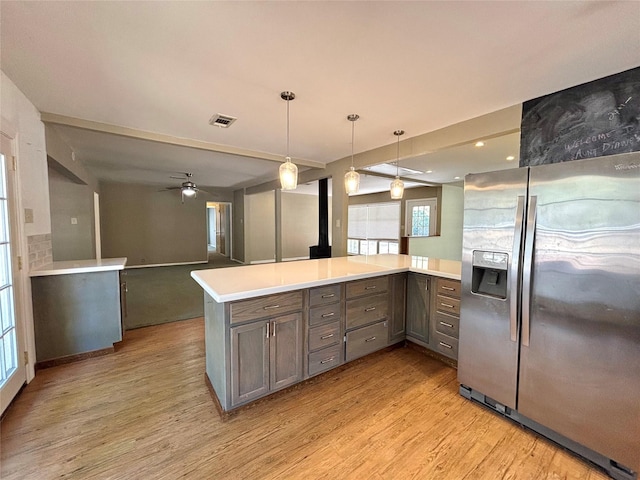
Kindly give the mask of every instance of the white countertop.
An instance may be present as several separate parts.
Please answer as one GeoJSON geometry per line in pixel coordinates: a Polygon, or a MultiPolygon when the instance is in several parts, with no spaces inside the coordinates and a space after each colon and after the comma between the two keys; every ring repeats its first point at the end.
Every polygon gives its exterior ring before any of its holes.
{"type": "Polygon", "coordinates": [[[126,264],[127,258],[123,257],[121,258],[112,258],[65,261],[57,261],[37,268],[29,272],[30,277],[58,275],[97,272],[115,270],[122,270],[126,264]]]}
{"type": "Polygon", "coordinates": [[[213,299],[220,303],[329,284],[409,271],[460,280],[461,262],[405,255],[382,254],[384,255],[336,257],[332,258],[252,265],[217,269],[191,271],[191,276],[213,299]]]}

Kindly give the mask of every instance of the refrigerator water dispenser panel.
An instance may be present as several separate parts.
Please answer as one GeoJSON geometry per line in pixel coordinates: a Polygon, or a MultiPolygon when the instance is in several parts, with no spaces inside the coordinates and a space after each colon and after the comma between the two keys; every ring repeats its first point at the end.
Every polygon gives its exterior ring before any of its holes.
{"type": "Polygon", "coordinates": [[[471,291],[476,294],[484,295],[501,299],[506,299],[507,289],[508,254],[497,252],[473,251],[473,267],[471,291]]]}

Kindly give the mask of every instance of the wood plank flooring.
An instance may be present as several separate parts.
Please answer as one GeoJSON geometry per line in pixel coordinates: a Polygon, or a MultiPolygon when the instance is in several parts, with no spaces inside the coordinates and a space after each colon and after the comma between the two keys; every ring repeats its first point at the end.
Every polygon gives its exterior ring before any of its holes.
{"type": "Polygon", "coordinates": [[[15,479],[333,479],[567,479],[602,480],[608,477],[565,451],[459,396],[455,370],[413,349],[402,348],[369,357],[341,371],[243,411],[223,422],[215,409],[204,381],[204,330],[202,318],[131,331],[114,354],[39,371],[35,380],[24,389],[2,420],[0,479],[15,479]]]}

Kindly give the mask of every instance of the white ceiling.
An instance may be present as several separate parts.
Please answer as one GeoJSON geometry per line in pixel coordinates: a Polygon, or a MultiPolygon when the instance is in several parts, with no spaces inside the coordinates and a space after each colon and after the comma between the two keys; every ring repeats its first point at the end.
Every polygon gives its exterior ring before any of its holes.
{"type": "MultiPolygon", "coordinates": [[[[351,125],[345,116],[358,112],[355,139],[356,153],[396,142],[392,132],[401,127],[409,138],[510,106],[523,101],[640,65],[640,2],[561,1],[547,2],[454,1],[376,2],[226,2],[222,1],[78,2],[1,1],[0,6],[1,67],[40,111],[248,150],[253,154],[285,155],[286,105],[279,92],[290,89],[298,96],[291,104],[291,157],[325,163],[351,155],[351,125]],[[208,120],[216,112],[239,118],[228,130],[210,126],[208,120]]],[[[77,154],[99,178],[162,184],[173,172],[193,172],[196,183],[217,187],[247,186],[276,178],[277,162],[125,138],[68,127],[57,127],[77,154]]],[[[460,160],[435,162],[441,182],[458,175],[460,160]]]]}

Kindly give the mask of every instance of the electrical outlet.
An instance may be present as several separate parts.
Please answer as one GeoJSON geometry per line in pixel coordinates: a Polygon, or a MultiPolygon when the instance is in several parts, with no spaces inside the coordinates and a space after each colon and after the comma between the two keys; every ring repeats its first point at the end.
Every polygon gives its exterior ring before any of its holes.
{"type": "Polygon", "coordinates": [[[71,224],[73,225],[77,225],[78,221],[77,218],[73,217],[71,217],[71,224]]]}
{"type": "Polygon", "coordinates": [[[25,223],[34,223],[34,215],[33,210],[34,209],[26,208],[24,210],[25,223]]]}

